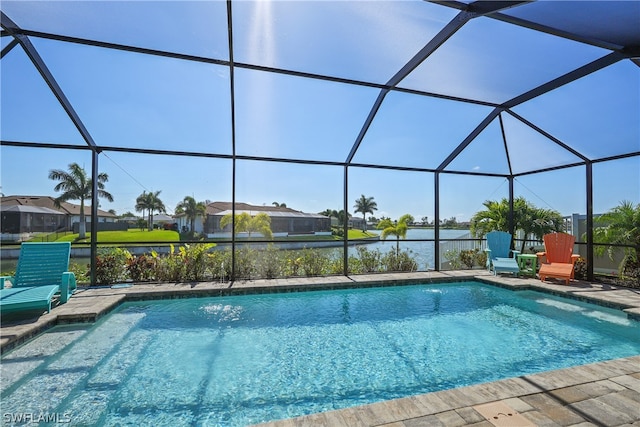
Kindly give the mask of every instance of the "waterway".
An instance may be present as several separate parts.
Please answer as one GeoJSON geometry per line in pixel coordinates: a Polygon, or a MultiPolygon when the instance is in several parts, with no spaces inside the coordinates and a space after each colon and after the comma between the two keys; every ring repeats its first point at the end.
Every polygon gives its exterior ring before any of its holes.
{"type": "MultiPolygon", "coordinates": [[[[405,240],[400,240],[400,248],[402,251],[409,250],[418,263],[420,270],[435,269],[435,254],[434,229],[414,228],[408,230],[405,240]]],[[[395,250],[397,242],[396,236],[389,236],[388,240],[370,241],[363,243],[369,251],[373,251],[378,250],[384,254],[391,250],[395,250]]],[[[466,235],[470,231],[463,229],[441,229],[440,234],[440,240],[452,239],[456,239],[466,235]]],[[[17,259],[7,259],[3,257],[0,261],[0,269],[4,274],[16,269],[17,259]]],[[[87,257],[72,257],[72,262],[80,264],[89,264],[91,258],[87,257]]],[[[357,256],[357,245],[349,246],[349,256],[357,256]]],[[[327,251],[336,250],[336,248],[326,248],[327,251]]]]}
{"type": "MultiPolygon", "coordinates": [[[[417,228],[415,229],[409,229],[406,236],[407,241],[400,239],[400,251],[408,250],[418,263],[419,270],[435,269],[435,255],[434,229],[429,229],[417,228]],[[425,240],[423,241],[411,241],[413,240],[425,240]]],[[[370,251],[378,250],[384,254],[391,250],[395,250],[397,243],[395,236],[389,236],[387,240],[380,240],[373,243],[368,243],[366,247],[370,251]]],[[[457,239],[469,233],[469,230],[447,229],[442,229],[440,232],[440,240],[451,239],[457,239]]],[[[357,251],[356,247],[349,247],[349,255],[356,255],[357,251]]]]}

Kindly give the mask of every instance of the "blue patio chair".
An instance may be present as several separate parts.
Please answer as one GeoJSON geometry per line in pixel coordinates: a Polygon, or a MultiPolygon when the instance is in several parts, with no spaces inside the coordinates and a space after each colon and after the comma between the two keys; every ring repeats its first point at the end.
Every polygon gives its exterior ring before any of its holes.
{"type": "Polygon", "coordinates": [[[486,234],[487,246],[485,250],[487,254],[487,267],[489,271],[493,271],[494,275],[501,273],[511,273],[517,276],[519,272],[519,267],[516,258],[519,251],[511,249],[512,234],[501,231],[493,231],[486,234]]]}
{"type": "Polygon", "coordinates": [[[76,289],[76,279],[74,273],[68,271],[71,244],[67,242],[55,242],[43,243],[22,243],[15,276],[0,276],[0,309],[2,313],[22,311],[42,310],[50,311],[53,297],[58,295],[60,304],[65,304],[76,289]],[[6,287],[9,283],[12,287],[6,287]]]}

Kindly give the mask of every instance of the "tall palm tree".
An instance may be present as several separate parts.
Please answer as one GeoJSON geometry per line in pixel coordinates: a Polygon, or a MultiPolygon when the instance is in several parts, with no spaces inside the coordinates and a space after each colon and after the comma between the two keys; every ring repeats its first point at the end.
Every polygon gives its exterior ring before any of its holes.
{"type": "MultiPolygon", "coordinates": [[[[269,239],[273,238],[271,227],[271,219],[266,213],[262,212],[253,217],[248,212],[244,212],[235,216],[235,227],[234,234],[241,232],[247,232],[250,238],[252,232],[258,232],[269,239]]],[[[223,228],[232,223],[232,214],[227,214],[220,220],[220,227],[223,228]]]]}
{"type": "Polygon", "coordinates": [[[148,223],[148,229],[150,232],[153,228],[153,217],[154,211],[162,212],[166,212],[166,208],[163,202],[159,197],[160,191],[146,193],[148,192],[144,191],[136,200],[135,210],[138,212],[142,212],[147,211],[148,223]]]}
{"type": "MultiPolygon", "coordinates": [[[[608,212],[595,219],[597,225],[594,229],[594,241],[598,243],[603,243],[613,245],[629,245],[624,249],[625,255],[620,266],[620,271],[623,275],[627,267],[631,267],[640,265],[640,203],[635,205],[630,201],[625,200],[608,212]]],[[[611,259],[617,247],[609,245],[606,249],[610,257],[611,259]]],[[[597,246],[595,251],[601,254],[605,249],[603,246],[597,246]]]]}
{"type": "Polygon", "coordinates": [[[197,202],[194,198],[190,196],[185,196],[183,201],[178,204],[176,208],[176,213],[184,213],[190,222],[190,231],[195,231],[195,221],[198,215],[204,218],[206,210],[206,206],[204,202],[197,202]]]}
{"type": "MultiPolygon", "coordinates": [[[[71,200],[80,200],[79,238],[83,240],[86,236],[85,211],[85,200],[90,200],[92,197],[93,182],[84,169],[76,163],[72,163],[68,165],[68,171],[60,170],[50,170],[48,177],[53,180],[60,181],[54,188],[55,192],[62,191],[63,193],[57,197],[54,201],[56,207],[60,207],[61,203],[71,200]]],[[[108,181],[108,175],[105,173],[100,173],[97,177],[98,196],[106,199],[111,202],[114,200],[112,195],[104,189],[104,183],[108,181]]]]}
{"type": "Polygon", "coordinates": [[[356,200],[354,205],[355,211],[353,212],[357,213],[359,212],[363,214],[364,225],[363,226],[363,231],[366,231],[366,214],[368,213],[373,214],[376,209],[377,211],[377,203],[375,202],[373,197],[366,197],[362,194],[359,199],[356,200]]]}
{"type": "Polygon", "coordinates": [[[397,242],[396,248],[398,257],[400,253],[399,244],[400,238],[405,239],[408,228],[408,224],[412,223],[414,221],[414,217],[409,214],[402,215],[398,220],[393,222],[388,218],[383,219],[378,223],[377,228],[383,230],[380,236],[384,241],[388,236],[392,235],[396,236],[397,242]]]}

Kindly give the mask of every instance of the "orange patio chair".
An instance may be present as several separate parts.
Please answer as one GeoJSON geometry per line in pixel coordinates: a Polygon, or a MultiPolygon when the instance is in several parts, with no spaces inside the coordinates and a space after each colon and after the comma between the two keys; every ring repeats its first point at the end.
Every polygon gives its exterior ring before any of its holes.
{"type": "Polygon", "coordinates": [[[574,276],[574,265],[580,255],[573,254],[573,249],[575,241],[575,236],[565,233],[554,232],[543,236],[545,252],[537,252],[540,267],[539,274],[541,281],[545,281],[547,277],[563,279],[567,285],[574,276]]]}

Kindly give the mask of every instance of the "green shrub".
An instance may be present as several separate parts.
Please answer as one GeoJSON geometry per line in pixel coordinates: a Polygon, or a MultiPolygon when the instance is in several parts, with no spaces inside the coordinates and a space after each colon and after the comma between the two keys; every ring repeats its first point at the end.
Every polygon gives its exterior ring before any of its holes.
{"type": "Polygon", "coordinates": [[[473,250],[463,250],[459,252],[460,263],[463,265],[468,269],[472,269],[475,261],[475,254],[473,250]]]}
{"type": "Polygon", "coordinates": [[[323,252],[307,248],[300,251],[301,256],[297,258],[299,261],[300,267],[300,271],[305,277],[322,276],[324,271],[328,271],[329,260],[327,255],[323,252]]]}
{"type": "Polygon", "coordinates": [[[157,258],[152,256],[143,254],[138,256],[133,256],[127,260],[126,268],[129,276],[134,282],[150,281],[155,279],[157,258]]]}
{"type": "Polygon", "coordinates": [[[398,253],[394,250],[391,250],[382,257],[381,261],[384,271],[389,272],[398,272],[396,271],[407,272],[415,271],[418,269],[418,265],[414,258],[411,255],[412,251],[408,250],[405,250],[398,253]]]}
{"type": "Polygon", "coordinates": [[[208,252],[216,244],[210,243],[205,244],[186,244],[182,246],[176,251],[172,244],[169,255],[156,258],[156,276],[158,280],[163,281],[183,282],[184,281],[200,281],[206,279],[207,268],[208,252]]]}
{"type": "Polygon", "coordinates": [[[280,250],[270,243],[265,250],[258,251],[259,255],[255,262],[255,270],[258,277],[270,279],[284,276],[283,275],[285,264],[284,260],[286,257],[285,251],[280,250]]]}
{"type": "Polygon", "coordinates": [[[254,277],[255,273],[254,260],[256,256],[256,250],[248,247],[243,247],[236,251],[235,264],[235,279],[244,279],[248,280],[254,277]]]}
{"type": "Polygon", "coordinates": [[[167,255],[158,257],[156,263],[156,277],[158,281],[179,282],[184,276],[184,265],[182,261],[175,251],[173,243],[170,247],[170,253],[167,255]]]}
{"type": "Polygon", "coordinates": [[[481,267],[485,267],[486,266],[487,258],[487,252],[476,249],[474,256],[474,258],[475,264],[481,267]]]}
{"type": "Polygon", "coordinates": [[[97,284],[111,284],[120,281],[126,280],[127,276],[127,263],[131,256],[128,250],[121,248],[108,248],[106,249],[99,249],[99,253],[96,256],[96,264],[95,279],[97,284]]]}
{"type": "Polygon", "coordinates": [[[356,250],[358,254],[358,265],[360,269],[359,273],[373,273],[381,271],[382,263],[382,255],[379,249],[376,249],[372,251],[364,246],[357,246],[356,250]]]}
{"type": "Polygon", "coordinates": [[[460,260],[460,252],[456,250],[449,250],[444,253],[444,257],[449,263],[450,269],[454,270],[459,269],[461,268],[462,264],[460,260]]]}
{"type": "Polygon", "coordinates": [[[231,249],[225,249],[223,250],[218,250],[208,253],[205,261],[207,268],[213,280],[222,281],[230,280],[232,269],[232,253],[231,249]]]}
{"type": "Polygon", "coordinates": [[[205,244],[191,244],[193,245],[186,244],[180,247],[178,255],[184,264],[184,274],[183,281],[199,281],[205,279],[206,265],[205,259],[207,252],[216,245],[212,243],[205,244]]]}
{"type": "Polygon", "coordinates": [[[75,262],[70,262],[69,267],[70,272],[74,273],[78,284],[85,284],[89,282],[90,278],[90,268],[88,265],[82,264],[75,262]]]}

